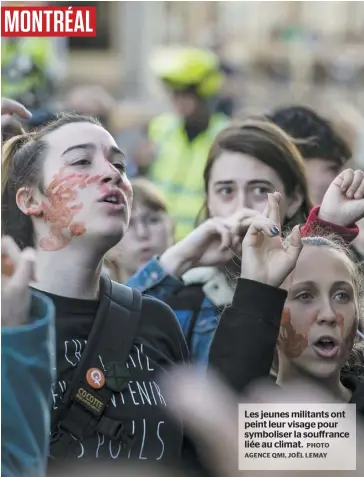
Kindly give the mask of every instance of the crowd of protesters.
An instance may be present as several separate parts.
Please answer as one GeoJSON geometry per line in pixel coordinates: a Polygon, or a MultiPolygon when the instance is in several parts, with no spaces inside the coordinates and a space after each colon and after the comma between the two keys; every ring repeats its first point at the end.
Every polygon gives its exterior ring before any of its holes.
{"type": "MultiPolygon", "coordinates": [[[[238,402],[304,402],[349,403],[357,405],[357,449],[363,448],[364,370],[363,262],[364,258],[364,172],[352,165],[352,146],[331,122],[306,106],[294,105],[242,119],[227,116],[220,93],[225,75],[213,53],[185,47],[163,51],[151,59],[151,67],[169,92],[175,112],[146,118],[139,139],[127,155],[112,127],[110,98],[99,89],[92,90],[93,102],[78,89],[67,96],[63,110],[37,127],[28,127],[33,114],[17,101],[2,98],[2,419],[2,477],[86,475],[204,476],[227,477],[238,476],[238,402]]],[[[363,455],[358,451],[356,476],[364,471],[363,455]]]]}

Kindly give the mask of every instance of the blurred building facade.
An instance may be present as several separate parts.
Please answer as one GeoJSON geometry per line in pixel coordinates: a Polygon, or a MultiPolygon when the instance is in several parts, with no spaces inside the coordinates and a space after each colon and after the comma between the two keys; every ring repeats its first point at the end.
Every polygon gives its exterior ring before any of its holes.
{"type": "Polygon", "coordinates": [[[86,2],[96,5],[98,14],[98,38],[74,38],[69,41],[68,70],[70,84],[90,82],[102,84],[117,94],[139,96],[147,95],[153,85],[147,66],[147,57],[154,47],[161,44],[178,43],[204,46],[222,42],[223,55],[237,66],[242,71],[241,92],[248,97],[252,106],[269,106],[273,102],[285,102],[295,100],[317,103],[320,99],[333,97],[354,102],[364,106],[364,2],[305,1],[291,2],[278,1],[268,2],[255,1],[227,2],[104,2],[86,2]]]}

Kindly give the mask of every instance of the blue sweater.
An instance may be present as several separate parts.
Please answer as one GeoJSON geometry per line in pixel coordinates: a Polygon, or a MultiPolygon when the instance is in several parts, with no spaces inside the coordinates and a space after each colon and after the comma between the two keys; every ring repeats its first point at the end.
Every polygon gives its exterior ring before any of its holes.
{"type": "Polygon", "coordinates": [[[55,370],[54,351],[55,342],[54,321],[55,312],[53,302],[41,293],[32,291],[32,300],[30,318],[28,323],[20,326],[2,328],[2,373],[1,377],[2,389],[2,412],[1,473],[2,477],[41,477],[45,475],[49,441],[51,388],[55,370]]]}

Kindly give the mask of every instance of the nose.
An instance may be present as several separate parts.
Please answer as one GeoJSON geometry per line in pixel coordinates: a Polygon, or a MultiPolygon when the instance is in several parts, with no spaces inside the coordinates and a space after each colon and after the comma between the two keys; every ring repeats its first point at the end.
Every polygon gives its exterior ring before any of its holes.
{"type": "Polygon", "coordinates": [[[322,306],[316,320],[317,324],[321,325],[325,325],[334,326],[338,324],[338,319],[337,314],[333,308],[332,305],[328,299],[322,306]]]}
{"type": "Polygon", "coordinates": [[[149,236],[149,232],[148,228],[144,222],[142,221],[137,221],[135,224],[135,233],[136,237],[140,240],[144,240],[148,238],[149,236]]]}
{"type": "Polygon", "coordinates": [[[236,204],[238,209],[251,208],[251,205],[248,196],[245,191],[246,190],[240,189],[239,189],[237,197],[237,201],[236,204]]]}
{"type": "Polygon", "coordinates": [[[105,167],[101,178],[101,182],[104,184],[110,184],[118,186],[120,186],[120,185],[122,181],[122,177],[120,171],[113,166],[113,165],[108,162],[105,165],[105,167]]]}

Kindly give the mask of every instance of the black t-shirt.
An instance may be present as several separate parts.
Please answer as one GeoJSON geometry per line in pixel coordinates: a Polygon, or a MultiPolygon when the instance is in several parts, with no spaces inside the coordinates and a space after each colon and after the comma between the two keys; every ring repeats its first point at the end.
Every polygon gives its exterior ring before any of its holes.
{"type": "MultiPolygon", "coordinates": [[[[122,422],[135,438],[126,445],[109,439],[102,435],[97,434],[81,442],[75,441],[67,460],[80,459],[134,459],[153,462],[171,463],[180,460],[182,450],[183,428],[171,421],[165,411],[168,403],[157,382],[158,375],[166,370],[173,364],[188,361],[188,350],[179,324],[171,309],[161,301],[148,297],[143,297],[141,316],[138,334],[126,364],[130,373],[130,380],[125,391],[114,395],[105,412],[106,416],[122,422]]],[[[52,388],[53,404],[52,414],[59,412],[59,404],[73,376],[85,347],[98,307],[98,301],[71,299],[48,294],[55,304],[56,309],[57,379],[52,388]]],[[[104,369],[101,355],[99,357],[100,369],[104,369]]],[[[58,464],[52,458],[51,463],[58,464]]]]}

